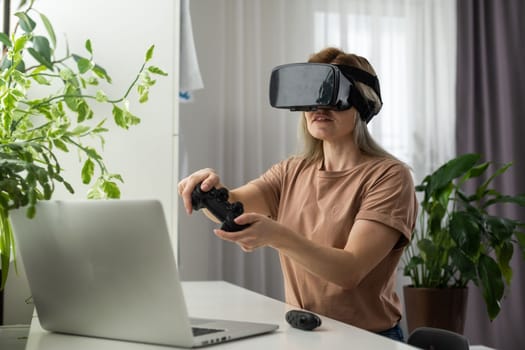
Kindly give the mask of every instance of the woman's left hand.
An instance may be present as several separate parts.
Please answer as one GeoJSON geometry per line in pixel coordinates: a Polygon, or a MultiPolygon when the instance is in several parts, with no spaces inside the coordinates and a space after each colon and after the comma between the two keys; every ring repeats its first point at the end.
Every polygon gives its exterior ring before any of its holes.
{"type": "Polygon", "coordinates": [[[263,215],[255,213],[245,213],[234,219],[235,223],[242,225],[249,224],[250,226],[241,231],[234,232],[230,232],[218,229],[215,229],[214,232],[219,238],[236,243],[240,246],[243,251],[250,252],[257,248],[267,246],[274,246],[277,239],[284,234],[287,229],[282,225],[271,219],[263,215]]]}

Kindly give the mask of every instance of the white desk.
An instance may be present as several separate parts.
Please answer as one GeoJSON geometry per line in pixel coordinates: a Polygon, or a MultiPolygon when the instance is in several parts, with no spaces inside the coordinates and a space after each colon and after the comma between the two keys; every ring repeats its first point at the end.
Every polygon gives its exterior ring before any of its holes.
{"type": "MultiPolygon", "coordinates": [[[[317,349],[339,349],[343,348],[354,349],[401,350],[415,348],[322,316],[322,326],[310,332],[295,329],[288,325],[284,318],[286,311],[294,308],[289,305],[231,284],[217,281],[218,282],[182,282],[190,316],[204,318],[221,318],[279,324],[279,329],[273,333],[211,346],[205,349],[247,349],[256,350],[281,349],[294,350],[317,349]]],[[[165,350],[169,347],[85,337],[55,334],[42,330],[36,315],[32,321],[26,350],[140,350],[165,350]]]]}

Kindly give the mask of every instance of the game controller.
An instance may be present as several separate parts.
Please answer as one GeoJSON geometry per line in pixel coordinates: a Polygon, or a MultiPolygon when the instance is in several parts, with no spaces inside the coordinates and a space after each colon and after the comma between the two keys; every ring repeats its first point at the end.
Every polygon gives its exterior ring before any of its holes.
{"type": "Polygon", "coordinates": [[[201,190],[201,182],[194,189],[191,195],[192,209],[197,210],[204,208],[208,209],[222,224],[221,229],[225,231],[233,232],[243,230],[250,225],[238,225],[233,220],[244,212],[243,206],[241,202],[228,203],[229,194],[227,188],[212,189],[206,192],[201,190]]]}
{"type": "Polygon", "coordinates": [[[303,330],[307,330],[309,331],[314,329],[321,325],[321,321],[320,317],[310,312],[302,310],[291,310],[286,313],[285,318],[288,323],[293,327],[303,330]]]}

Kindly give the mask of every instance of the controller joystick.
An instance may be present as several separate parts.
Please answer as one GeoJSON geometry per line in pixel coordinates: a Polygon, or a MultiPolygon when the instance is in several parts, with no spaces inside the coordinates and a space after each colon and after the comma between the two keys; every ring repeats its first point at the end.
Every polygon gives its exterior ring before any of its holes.
{"type": "Polygon", "coordinates": [[[201,190],[201,182],[194,189],[191,195],[192,207],[195,210],[199,210],[205,208],[209,210],[222,224],[221,229],[225,231],[233,232],[242,230],[250,225],[238,225],[233,220],[244,212],[243,206],[241,202],[228,203],[229,194],[227,188],[212,189],[206,192],[201,190]]]}

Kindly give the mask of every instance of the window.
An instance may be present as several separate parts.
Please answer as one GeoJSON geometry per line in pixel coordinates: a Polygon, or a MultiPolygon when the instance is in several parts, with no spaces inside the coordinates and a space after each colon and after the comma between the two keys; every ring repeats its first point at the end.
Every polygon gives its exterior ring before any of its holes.
{"type": "Polygon", "coordinates": [[[367,58],[375,69],[379,77],[384,105],[382,111],[369,123],[369,130],[376,140],[387,150],[413,167],[416,176],[428,172],[455,154],[455,101],[454,97],[455,75],[455,2],[447,1],[438,2],[421,0],[407,1],[403,0],[381,1],[352,0],[348,1],[328,1],[324,3],[316,3],[313,20],[314,24],[314,50],[318,51],[328,46],[334,46],[367,58]]]}

